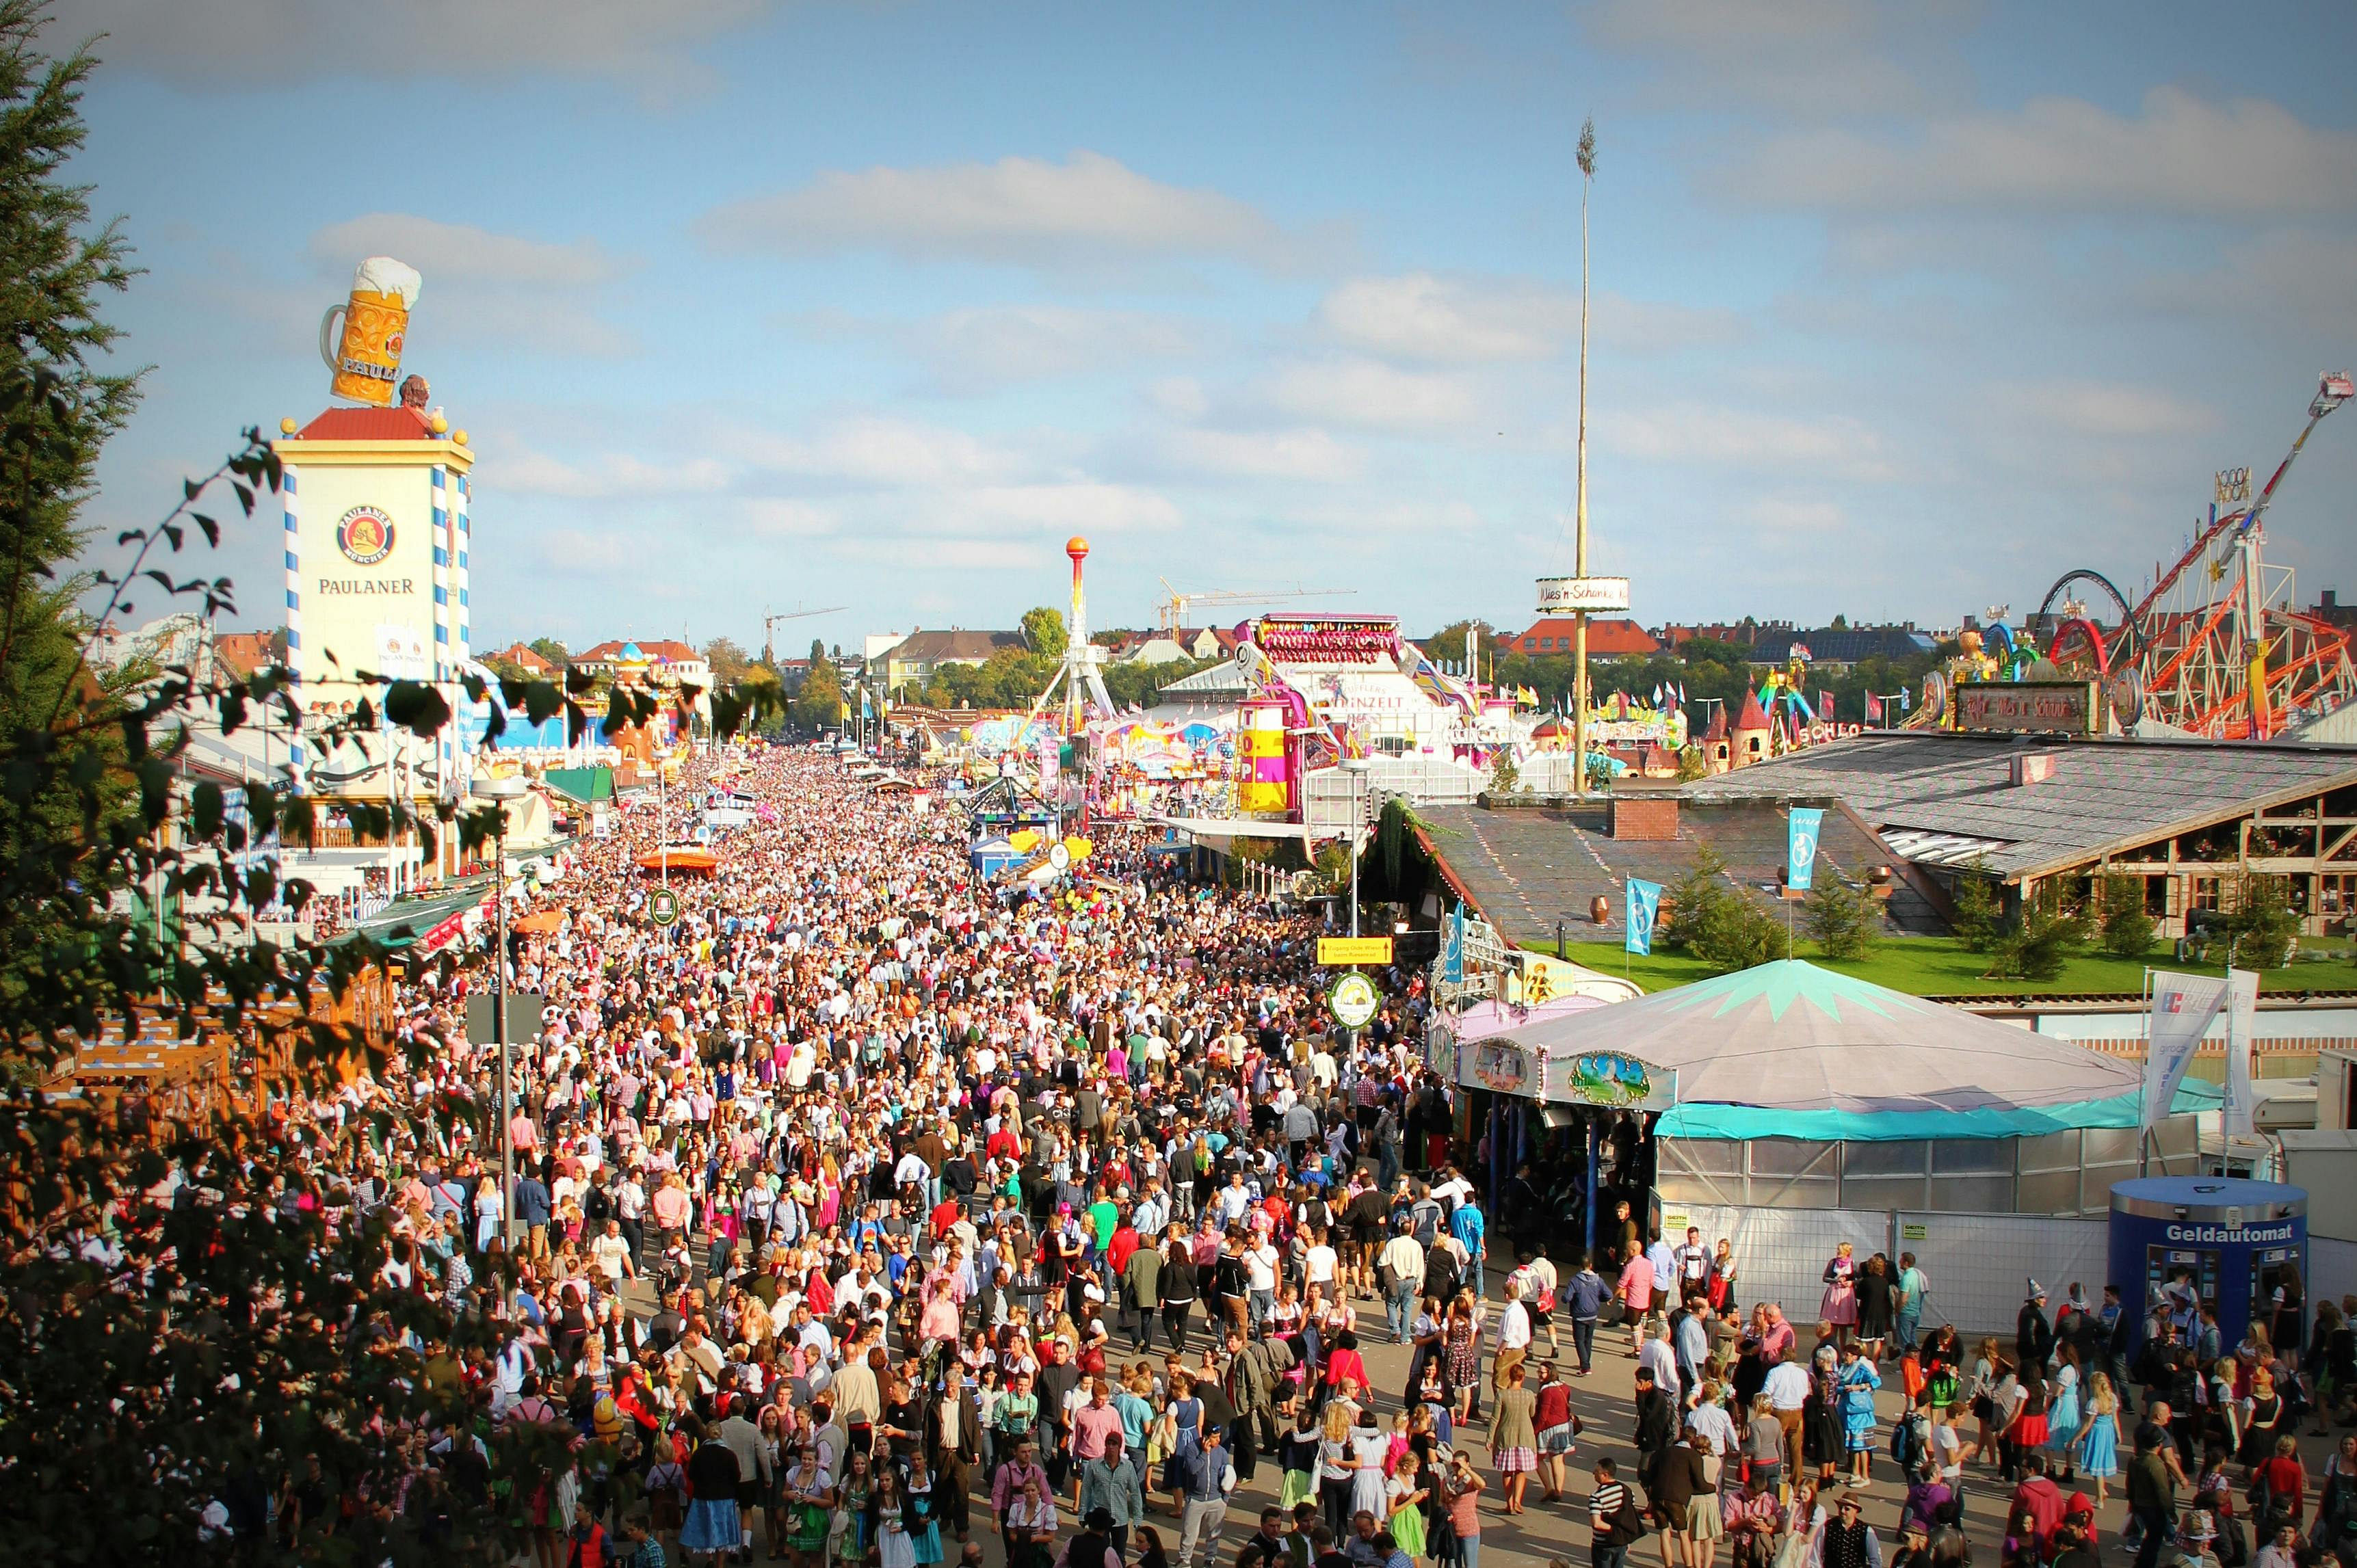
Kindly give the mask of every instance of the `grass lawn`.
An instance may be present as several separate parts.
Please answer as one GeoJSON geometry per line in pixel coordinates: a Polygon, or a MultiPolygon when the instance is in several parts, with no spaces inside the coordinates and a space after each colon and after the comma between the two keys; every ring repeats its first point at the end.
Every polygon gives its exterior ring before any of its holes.
{"type": "MultiPolygon", "coordinates": [[[[1986,980],[1981,977],[1989,961],[1953,938],[1885,939],[1867,960],[1839,962],[1824,959],[1813,942],[1803,937],[1794,942],[1793,956],[1902,992],[1922,995],[2111,993],[2135,995],[2142,991],[2145,962],[2090,953],[2072,960],[2061,977],[2046,981],[1986,980]]],[[[1663,950],[1648,956],[1626,955],[1616,942],[1573,942],[1569,955],[1572,961],[1609,975],[1626,974],[1650,993],[1708,978],[1719,972],[1683,952],[1663,950]]],[[[2299,961],[2282,969],[2261,972],[2263,992],[2357,991],[2357,961],[2343,950],[2328,961],[2299,961]]],[[[2165,947],[2155,947],[2149,965],[2213,974],[2223,971],[2171,963],[2165,947]]],[[[1541,944],[1532,950],[1553,951],[1551,945],[1541,944]]]]}

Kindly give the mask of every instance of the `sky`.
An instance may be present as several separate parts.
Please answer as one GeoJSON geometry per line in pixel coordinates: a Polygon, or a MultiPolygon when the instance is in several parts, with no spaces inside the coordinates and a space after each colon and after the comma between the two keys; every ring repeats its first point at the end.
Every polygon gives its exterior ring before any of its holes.
{"type": "MultiPolygon", "coordinates": [[[[920,626],[999,627],[1066,592],[1065,538],[1087,535],[1092,625],[1150,625],[1163,590],[1311,593],[1273,607],[1399,615],[1416,632],[1472,614],[1517,629],[1531,620],[1534,577],[1571,570],[1581,277],[1579,125],[1592,115],[1589,571],[1628,575],[1639,620],[1891,618],[1940,627],[2001,604],[2026,614],[2066,569],[2093,566],[2131,594],[2184,544],[2222,467],[2273,467],[2299,430],[2319,372],[2357,362],[2357,7],[2338,5],[1857,3],[1853,0],[1609,0],[1595,5],[995,5],[724,0],[57,0],[57,41],[105,31],[75,175],[148,270],[110,312],[146,383],[86,515],[102,538],[161,512],[239,436],[328,406],[317,325],[364,255],[392,253],[425,275],[404,359],[474,445],[472,609],[478,648],[539,635],[761,639],[763,612],[845,607],[780,627],[780,648],[920,626]]],[[[2269,515],[2268,556],[2297,568],[2298,597],[2357,589],[2357,408],[2321,425],[2269,515]]],[[[277,623],[277,519],[266,511],[223,542],[249,626],[277,623]]]]}

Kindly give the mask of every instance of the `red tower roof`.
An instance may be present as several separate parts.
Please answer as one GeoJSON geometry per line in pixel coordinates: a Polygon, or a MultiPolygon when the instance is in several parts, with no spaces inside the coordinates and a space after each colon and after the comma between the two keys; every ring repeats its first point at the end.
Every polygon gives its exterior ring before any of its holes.
{"type": "Polygon", "coordinates": [[[1747,693],[1746,700],[1735,725],[1736,730],[1768,730],[1770,726],[1767,714],[1761,706],[1756,693],[1747,693]]]}
{"type": "Polygon", "coordinates": [[[407,407],[371,408],[337,408],[327,409],[298,432],[297,440],[436,440],[424,412],[407,407]]]}

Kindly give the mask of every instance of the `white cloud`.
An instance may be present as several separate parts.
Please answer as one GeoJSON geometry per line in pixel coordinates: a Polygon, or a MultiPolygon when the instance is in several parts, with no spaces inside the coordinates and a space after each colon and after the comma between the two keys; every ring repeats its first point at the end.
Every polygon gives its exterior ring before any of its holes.
{"type": "Polygon", "coordinates": [[[1282,227],[1258,208],[1214,190],[1167,185],[1099,153],[1080,149],[1060,164],[1012,156],[992,163],[829,172],[801,188],[727,204],[707,214],[699,226],[708,241],[723,249],[790,255],[877,251],[918,260],[977,260],[1060,268],[1147,259],[1223,258],[1278,268],[1298,267],[1329,242],[1282,227]]]}
{"type": "Polygon", "coordinates": [[[640,87],[677,88],[700,76],[690,52],[717,37],[753,24],[777,9],[777,0],[672,0],[655,6],[636,0],[58,0],[54,38],[78,39],[104,31],[99,52],[106,61],[183,81],[245,86],[328,77],[347,78],[360,84],[351,100],[356,111],[383,102],[367,84],[382,79],[497,76],[521,70],[626,79],[640,87]]]}
{"type": "Polygon", "coordinates": [[[1317,323],[1329,337],[1358,349],[1395,357],[1440,362],[1466,362],[1538,359],[1551,356],[1578,330],[1578,296],[1527,285],[1479,285],[1420,272],[1393,276],[1351,278],[1337,285],[1319,305],[1317,323]]]}
{"type": "Polygon", "coordinates": [[[1146,312],[1050,305],[1006,305],[960,308],[919,321],[868,320],[829,310],[790,318],[789,325],[826,339],[886,342],[924,362],[937,389],[958,396],[1014,385],[1108,371],[1134,371],[1156,361],[1190,357],[1199,352],[1207,329],[1195,323],[1146,312]]]}
{"type": "Polygon", "coordinates": [[[726,488],[731,473],[722,463],[707,458],[690,458],[676,462],[654,463],[623,453],[607,453],[584,462],[571,462],[522,444],[496,441],[489,445],[496,454],[498,488],[522,496],[537,495],[585,500],[657,499],[676,495],[710,493],[726,488]]]}
{"type": "MultiPolygon", "coordinates": [[[[1397,275],[1353,277],[1337,285],[1320,304],[1315,321],[1329,337],[1350,347],[1395,359],[1441,364],[1547,360],[1576,350],[1580,316],[1578,292],[1525,280],[1448,277],[1418,272],[1397,275]]],[[[1591,336],[1595,341],[1628,353],[1654,353],[1732,341],[1742,334],[1741,320],[1730,310],[1633,299],[1613,292],[1598,292],[1592,302],[1591,336]]]]}
{"type": "Polygon", "coordinates": [[[1107,532],[1175,529],[1182,521],[1178,507],[1159,493],[1130,486],[1090,481],[983,488],[951,499],[936,514],[947,527],[958,532],[1003,532],[1012,529],[1040,529],[1058,535],[1094,530],[1107,532]]]}
{"type": "Polygon", "coordinates": [[[597,285],[618,276],[621,266],[592,241],[557,243],[498,233],[470,225],[451,223],[411,214],[379,211],[317,230],[308,244],[314,259],[339,273],[372,254],[389,254],[419,269],[429,290],[437,277],[467,281],[566,288],[597,285]]]}
{"type": "Polygon", "coordinates": [[[876,417],[862,417],[837,422],[807,437],[749,431],[722,432],[714,436],[716,450],[756,467],[881,488],[899,489],[994,481],[1010,477],[1028,465],[1018,455],[953,428],[876,417]]]}
{"type": "Polygon", "coordinates": [[[1173,432],[1162,444],[1162,452],[1172,467],[1198,473],[1242,478],[1338,482],[1354,478],[1363,470],[1365,453],[1318,429],[1242,431],[1190,429],[1173,432]]]}
{"type": "Polygon", "coordinates": [[[1336,424],[1394,429],[1437,428],[1461,424],[1470,418],[1476,404],[1471,387],[1460,377],[1445,373],[1406,371],[1372,360],[1356,358],[1290,364],[1276,371],[1260,391],[1269,405],[1297,416],[1336,424]]]}
{"type": "MultiPolygon", "coordinates": [[[[1873,5],[1867,0],[1607,0],[1589,16],[1588,30],[1603,48],[1668,62],[1668,78],[1643,102],[1689,112],[1695,104],[1737,97],[1806,119],[1866,112],[1920,110],[1925,97],[1924,75],[1886,50],[1883,35],[1896,14],[1916,22],[1921,16],[1873,5]]],[[[1604,146],[1604,164],[1612,159],[1609,138],[1604,146]]]]}
{"type": "Polygon", "coordinates": [[[1757,499],[1744,509],[1747,520],[1755,527],[1771,536],[1831,533],[1840,531],[1846,523],[1846,513],[1839,504],[1824,499],[1773,496],[1757,499]]]}
{"type": "Polygon", "coordinates": [[[2075,380],[1993,385],[1988,395],[1999,409],[2052,429],[2081,435],[2128,439],[2199,435],[2216,428],[2218,421],[2215,412],[2206,405],[2163,391],[2120,383],[2075,380]]]}
{"type": "Polygon", "coordinates": [[[1593,421],[1597,440],[1620,455],[1648,461],[1747,466],[1771,469],[1807,468],[1822,476],[1861,481],[1885,481],[1898,477],[1898,465],[1887,441],[1870,427],[1849,416],[1797,416],[1766,413],[1741,408],[1685,403],[1598,414],[1593,421]]]}
{"type": "Polygon", "coordinates": [[[833,512],[801,499],[778,498],[756,498],[744,502],[739,512],[748,531],[759,536],[799,538],[820,536],[835,532],[839,521],[833,512]]]}
{"type": "Polygon", "coordinates": [[[2210,102],[2179,87],[2159,86],[2147,91],[2139,115],[2123,116],[2082,100],[2060,97],[2033,99],[2016,113],[1964,114],[1932,121],[1910,145],[1850,129],[1798,130],[1759,142],[1721,180],[1724,193],[1746,203],[1871,213],[1944,209],[2140,211],[2233,219],[2357,209],[2357,133],[2308,126],[2276,102],[2253,98],[2210,102]]]}

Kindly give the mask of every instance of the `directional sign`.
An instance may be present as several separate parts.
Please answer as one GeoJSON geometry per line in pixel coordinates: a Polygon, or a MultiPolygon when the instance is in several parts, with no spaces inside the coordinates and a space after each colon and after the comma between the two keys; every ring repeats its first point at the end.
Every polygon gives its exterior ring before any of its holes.
{"type": "Polygon", "coordinates": [[[648,906],[649,918],[660,928],[667,928],[678,919],[680,912],[679,896],[666,888],[658,888],[650,895],[648,906]]]}
{"type": "Polygon", "coordinates": [[[1388,964],[1393,961],[1394,942],[1392,937],[1355,938],[1322,937],[1318,941],[1317,961],[1322,968],[1359,964],[1388,964]]]}

